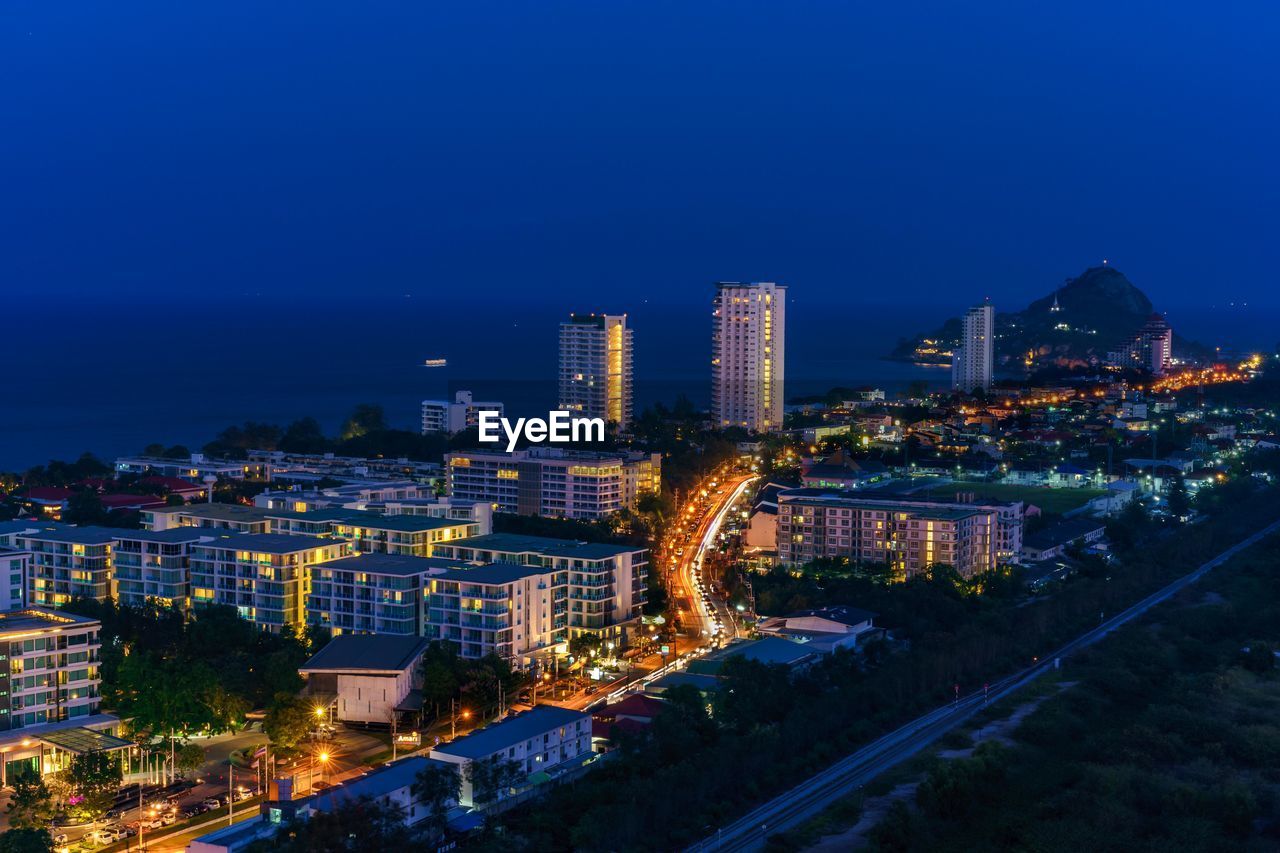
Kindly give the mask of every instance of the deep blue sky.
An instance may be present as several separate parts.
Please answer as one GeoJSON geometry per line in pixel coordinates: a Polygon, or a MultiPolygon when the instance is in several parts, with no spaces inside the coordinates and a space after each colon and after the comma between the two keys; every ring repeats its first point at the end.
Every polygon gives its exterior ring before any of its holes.
{"type": "Polygon", "coordinates": [[[485,3],[83,3],[9,0],[0,14],[0,290],[69,297],[181,298],[245,294],[341,299],[438,295],[479,308],[496,300],[558,300],[568,308],[626,310],[636,287],[655,302],[704,303],[716,278],[770,278],[790,283],[794,300],[902,301],[958,306],[983,293],[1016,307],[1107,256],[1163,307],[1235,299],[1277,304],[1280,119],[1280,7],[1273,3],[717,3],[679,2],[485,3]]]}

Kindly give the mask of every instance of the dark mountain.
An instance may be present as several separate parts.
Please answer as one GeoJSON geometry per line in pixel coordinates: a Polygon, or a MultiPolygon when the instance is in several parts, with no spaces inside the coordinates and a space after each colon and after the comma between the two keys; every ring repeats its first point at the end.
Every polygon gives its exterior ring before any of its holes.
{"type": "MultiPolygon", "coordinates": [[[[1108,352],[1141,327],[1154,311],[1151,300],[1118,270],[1110,266],[1091,267],[1020,311],[1011,313],[996,312],[996,366],[1007,369],[1027,367],[1028,359],[1037,366],[1084,367],[1104,360],[1108,352]]],[[[960,318],[952,318],[939,328],[912,338],[900,340],[889,358],[929,363],[947,364],[961,334],[960,318]]],[[[1196,357],[1207,354],[1201,345],[1178,338],[1175,333],[1175,355],[1196,357]]]]}

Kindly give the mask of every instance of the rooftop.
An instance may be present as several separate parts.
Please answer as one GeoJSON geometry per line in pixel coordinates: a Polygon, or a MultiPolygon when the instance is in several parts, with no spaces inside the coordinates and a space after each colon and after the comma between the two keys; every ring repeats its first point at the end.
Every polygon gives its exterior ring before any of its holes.
{"type": "Polygon", "coordinates": [[[211,547],[233,547],[237,550],[277,554],[287,554],[319,548],[330,547],[345,543],[338,540],[313,536],[303,536],[261,533],[263,534],[239,534],[232,536],[224,536],[207,543],[199,543],[211,547]]]}
{"type": "Polygon", "coordinates": [[[462,561],[431,557],[425,558],[406,555],[393,555],[377,553],[370,553],[325,562],[315,567],[382,575],[409,576],[431,573],[435,574],[452,569],[465,568],[468,564],[462,561]]]}
{"type": "Polygon", "coordinates": [[[26,537],[38,541],[93,545],[112,544],[122,529],[93,526],[58,525],[46,524],[32,524],[36,531],[26,537]]]}
{"type": "Polygon", "coordinates": [[[643,547],[590,542],[508,533],[494,533],[451,541],[448,545],[509,553],[531,553],[543,555],[574,557],[585,559],[601,559],[643,550],[643,547]]]}
{"type": "Polygon", "coordinates": [[[587,713],[548,705],[539,705],[526,712],[509,717],[504,720],[437,747],[432,751],[464,758],[483,758],[507,748],[519,742],[580,720],[585,720],[589,728],[591,718],[587,713]]]}
{"type": "Polygon", "coordinates": [[[524,578],[548,573],[553,571],[545,567],[523,565],[512,563],[496,562],[467,568],[449,569],[435,577],[440,580],[487,585],[501,585],[511,583],[524,578]]]}
{"type": "Polygon", "coordinates": [[[272,511],[257,507],[244,506],[237,504],[207,503],[200,503],[182,506],[168,507],[157,507],[147,512],[170,514],[181,514],[189,517],[221,521],[251,522],[267,520],[275,515],[272,511]]]}
{"type": "Polygon", "coordinates": [[[137,541],[170,544],[178,544],[197,541],[202,538],[209,538],[215,532],[208,529],[192,527],[180,527],[158,531],[136,530],[122,530],[115,531],[117,540],[137,541]]]}
{"type": "Polygon", "coordinates": [[[418,636],[342,634],[334,638],[299,668],[301,672],[334,671],[401,671],[411,666],[427,647],[428,641],[418,636]]]}
{"type": "Polygon", "coordinates": [[[95,625],[99,624],[99,620],[64,611],[54,611],[37,607],[29,607],[24,609],[0,612],[0,639],[11,633],[24,633],[44,630],[95,625]]]}

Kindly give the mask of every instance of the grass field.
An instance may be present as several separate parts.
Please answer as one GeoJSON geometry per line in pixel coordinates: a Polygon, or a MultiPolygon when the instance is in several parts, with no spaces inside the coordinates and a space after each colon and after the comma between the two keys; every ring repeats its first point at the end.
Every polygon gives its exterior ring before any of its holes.
{"type": "Polygon", "coordinates": [[[1046,512],[1060,514],[1074,509],[1097,497],[1107,494],[1105,490],[1081,488],[1063,488],[1053,489],[1040,487],[980,482],[955,482],[945,487],[948,491],[955,492],[959,491],[972,492],[979,496],[999,500],[1020,500],[1037,506],[1046,512]]]}

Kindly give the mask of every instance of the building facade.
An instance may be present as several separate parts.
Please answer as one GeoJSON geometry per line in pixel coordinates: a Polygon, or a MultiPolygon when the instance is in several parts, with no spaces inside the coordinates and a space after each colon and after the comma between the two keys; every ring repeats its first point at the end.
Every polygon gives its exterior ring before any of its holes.
{"type": "Polygon", "coordinates": [[[493,563],[485,565],[450,570],[430,578],[424,632],[428,639],[452,643],[462,658],[476,659],[495,654],[519,667],[529,668],[550,655],[566,639],[568,584],[567,573],[534,566],[524,566],[511,563],[493,563]]]}
{"type": "Polygon", "coordinates": [[[712,408],[717,424],[722,427],[739,426],[758,433],[781,429],[783,421],[785,358],[785,315],[786,287],[771,283],[722,283],[718,284],[713,304],[712,365],[712,408]]]}
{"type": "Polygon", "coordinates": [[[305,619],[305,602],[310,590],[311,567],[350,555],[350,545],[344,540],[314,537],[271,534],[225,535],[193,544],[191,555],[192,600],[195,607],[216,604],[233,607],[242,618],[265,630],[278,632],[286,625],[301,627],[305,619]]]}
{"type": "Polygon", "coordinates": [[[114,559],[115,529],[88,526],[84,527],[46,523],[15,536],[16,545],[31,553],[27,574],[27,603],[44,607],[60,607],[74,597],[91,598],[100,601],[115,596],[114,559]]]}
{"type": "Polygon", "coordinates": [[[627,327],[627,315],[573,314],[569,320],[561,323],[559,337],[559,407],[582,417],[600,418],[626,429],[633,415],[632,378],[632,330],[627,327]]]}
{"type": "Polygon", "coordinates": [[[1114,367],[1144,370],[1154,375],[1161,375],[1172,367],[1172,330],[1166,320],[1160,314],[1152,314],[1143,326],[1132,336],[1108,354],[1108,363],[1114,367]]]}
{"type": "Polygon", "coordinates": [[[965,393],[971,393],[977,390],[988,391],[992,384],[995,330],[994,321],[994,307],[988,302],[969,308],[962,320],[962,331],[960,344],[953,353],[952,368],[952,388],[965,393]]]}
{"type": "Polygon", "coordinates": [[[852,500],[833,494],[804,494],[811,490],[799,489],[779,493],[777,550],[782,564],[799,565],[823,558],[845,558],[854,563],[887,564],[895,578],[903,581],[928,569],[932,565],[950,565],[965,578],[992,569],[997,565],[996,542],[997,514],[992,510],[966,506],[947,508],[915,507],[896,502],[852,500]]]}
{"type": "Polygon", "coordinates": [[[29,551],[0,544],[0,612],[23,608],[26,598],[26,582],[31,556],[29,551]]]}
{"type": "Polygon", "coordinates": [[[615,453],[574,451],[557,448],[532,448],[509,453],[500,451],[457,451],[446,454],[447,490],[450,498],[489,503],[499,512],[592,520],[604,518],[624,508],[633,508],[640,494],[659,491],[661,486],[661,454],[622,452],[615,453]]]}
{"type": "MultiPolygon", "coordinates": [[[[90,717],[96,714],[99,704],[100,621],[89,618],[35,607],[0,613],[0,650],[6,659],[0,669],[0,731],[9,731],[90,717]]],[[[9,776],[15,768],[8,766],[9,776]]]]}
{"type": "Polygon", "coordinates": [[[348,633],[367,634],[419,635],[423,633],[425,588],[428,578],[460,565],[457,561],[381,554],[362,554],[312,566],[310,570],[311,582],[306,607],[308,624],[328,628],[335,636],[348,633]]]}
{"type": "Polygon", "coordinates": [[[504,405],[500,402],[475,402],[471,391],[461,390],[456,392],[453,402],[445,400],[423,400],[421,408],[421,434],[438,434],[453,435],[468,429],[475,429],[478,425],[480,411],[494,411],[501,417],[504,413],[504,405]]]}
{"type": "Polygon", "coordinates": [[[163,531],[125,530],[115,531],[114,561],[117,598],[122,605],[139,606],[151,600],[183,610],[190,607],[190,559],[192,546],[199,541],[212,541],[214,534],[191,527],[181,527],[163,531]]]}

